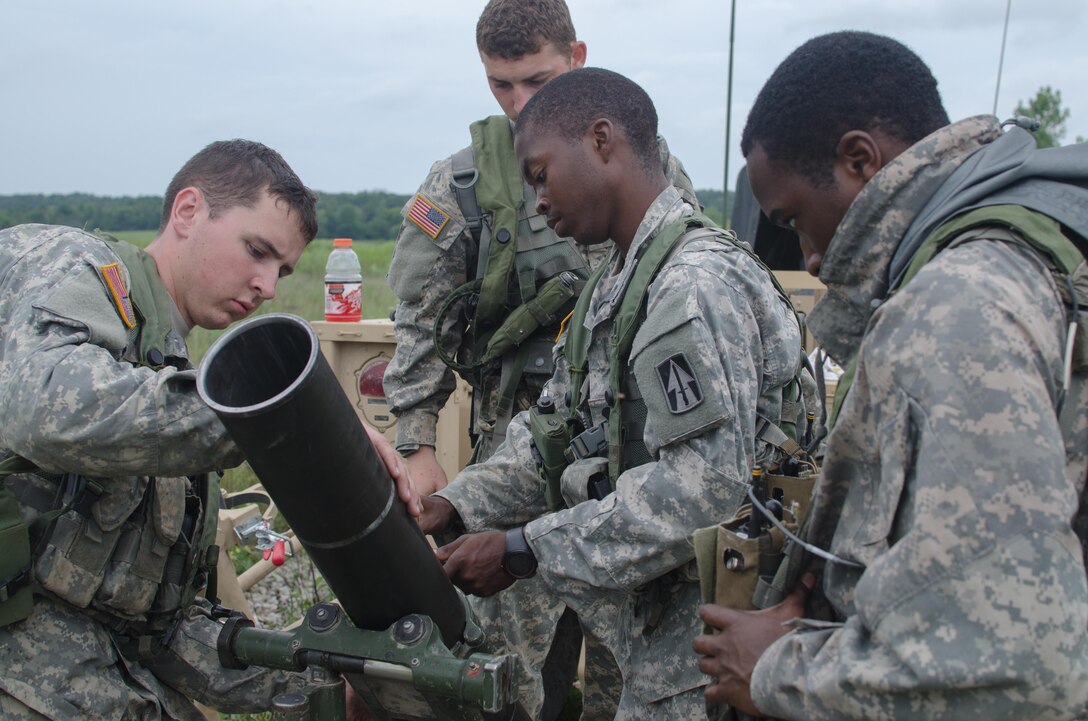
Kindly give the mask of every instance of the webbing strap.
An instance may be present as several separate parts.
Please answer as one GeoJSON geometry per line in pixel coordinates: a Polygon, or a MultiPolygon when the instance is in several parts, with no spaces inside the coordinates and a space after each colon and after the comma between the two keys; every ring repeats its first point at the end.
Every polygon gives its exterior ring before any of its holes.
{"type": "Polygon", "coordinates": [[[0,461],[0,480],[14,474],[30,472],[38,470],[38,466],[24,457],[14,454],[0,461]]]}
{"type": "Polygon", "coordinates": [[[476,313],[477,326],[497,322],[505,306],[510,273],[513,268],[517,248],[518,212],[524,201],[521,176],[513,146],[513,136],[509,119],[504,116],[493,116],[470,124],[472,146],[479,175],[476,185],[476,196],[478,204],[492,213],[491,241],[485,256],[481,249],[480,263],[486,262],[476,313]]]}
{"type": "MultiPolygon", "coordinates": [[[[898,284],[889,291],[889,295],[906,285],[926,264],[951,243],[973,229],[983,230],[986,225],[1012,229],[1028,245],[1044,256],[1060,270],[1072,277],[1079,265],[1085,263],[1085,258],[1076,246],[1062,231],[1060,224],[1048,216],[1018,205],[995,205],[977,209],[956,217],[936,229],[919,247],[898,284]]],[[[832,410],[828,420],[828,429],[833,428],[855,377],[857,366],[856,355],[838,380],[832,410]]]]}
{"type": "MultiPolygon", "coordinates": [[[[714,224],[706,216],[697,213],[664,227],[649,243],[643,245],[636,256],[626,261],[637,264],[626,288],[614,319],[612,333],[609,340],[610,386],[614,398],[620,397],[618,393],[640,317],[644,310],[650,284],[663,262],[683,237],[695,237],[690,228],[701,229],[714,224]]],[[[569,362],[571,381],[571,409],[574,413],[581,403],[581,390],[587,370],[589,338],[585,328],[585,321],[593,291],[610,264],[604,263],[590,278],[575,308],[574,314],[569,324],[566,351],[569,362]]],[[[610,479],[613,487],[622,469],[622,442],[623,428],[620,405],[616,402],[610,411],[608,420],[609,448],[608,454],[610,479]]]]}
{"type": "Polygon", "coordinates": [[[462,149],[452,156],[452,179],[451,184],[459,207],[465,219],[467,227],[475,240],[475,244],[479,246],[483,221],[475,190],[475,186],[479,176],[474,160],[473,150],[471,146],[462,149]]]}
{"type": "Polygon", "coordinates": [[[151,278],[158,279],[158,271],[153,258],[145,252],[133,245],[104,234],[98,236],[110,242],[112,250],[117,254],[128,271],[131,285],[130,294],[133,305],[138,312],[139,340],[138,354],[140,362],[155,370],[161,368],[165,359],[161,352],[165,349],[165,340],[173,325],[170,307],[171,303],[163,286],[153,286],[151,278]],[[149,352],[154,349],[160,352],[158,357],[149,352]]]}

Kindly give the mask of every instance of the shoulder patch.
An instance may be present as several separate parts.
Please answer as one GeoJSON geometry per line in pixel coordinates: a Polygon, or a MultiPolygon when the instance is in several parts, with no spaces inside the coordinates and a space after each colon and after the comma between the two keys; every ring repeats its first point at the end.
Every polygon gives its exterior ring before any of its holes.
{"type": "Polygon", "coordinates": [[[431,201],[421,194],[417,194],[412,200],[405,216],[433,239],[436,239],[440,232],[450,220],[450,215],[444,211],[431,201]]]}
{"type": "Polygon", "coordinates": [[[656,371],[663,390],[669,411],[674,414],[684,413],[698,406],[703,400],[703,395],[699,381],[686,357],[683,353],[677,353],[657,364],[656,371]]]}
{"type": "Polygon", "coordinates": [[[112,263],[98,268],[100,274],[109,291],[120,316],[127,329],[135,328],[136,319],[130,297],[124,282],[119,263],[112,263]]]}

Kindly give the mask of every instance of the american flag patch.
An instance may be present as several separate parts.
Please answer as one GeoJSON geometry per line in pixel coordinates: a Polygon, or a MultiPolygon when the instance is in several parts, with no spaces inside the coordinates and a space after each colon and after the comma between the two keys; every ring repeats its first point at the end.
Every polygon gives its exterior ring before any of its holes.
{"type": "Polygon", "coordinates": [[[131,330],[136,324],[136,319],[128,292],[118,262],[100,267],[100,272],[126,327],[131,330]]]}
{"type": "Polygon", "coordinates": [[[414,197],[406,217],[419,227],[433,239],[437,237],[451,217],[422,195],[418,194],[414,197]]]}

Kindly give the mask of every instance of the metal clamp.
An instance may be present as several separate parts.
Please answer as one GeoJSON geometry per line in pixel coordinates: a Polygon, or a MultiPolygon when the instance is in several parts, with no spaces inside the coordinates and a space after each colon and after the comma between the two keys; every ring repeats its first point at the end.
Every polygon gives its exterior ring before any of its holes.
{"type": "Polygon", "coordinates": [[[244,523],[233,528],[240,544],[252,546],[263,553],[266,557],[281,554],[287,557],[293,557],[292,539],[271,529],[269,521],[261,517],[256,517],[244,523]]]}

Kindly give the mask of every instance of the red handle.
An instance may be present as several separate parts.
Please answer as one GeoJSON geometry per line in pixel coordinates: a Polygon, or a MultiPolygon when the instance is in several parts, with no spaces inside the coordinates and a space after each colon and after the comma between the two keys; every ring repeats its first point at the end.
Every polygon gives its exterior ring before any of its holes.
{"type": "Polygon", "coordinates": [[[285,561],[285,542],[281,540],[274,541],[273,549],[271,549],[271,560],[274,566],[281,566],[285,561]]]}

